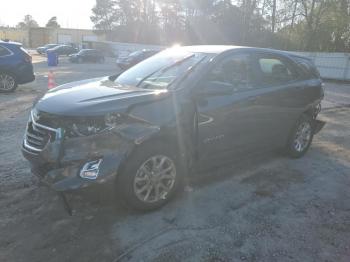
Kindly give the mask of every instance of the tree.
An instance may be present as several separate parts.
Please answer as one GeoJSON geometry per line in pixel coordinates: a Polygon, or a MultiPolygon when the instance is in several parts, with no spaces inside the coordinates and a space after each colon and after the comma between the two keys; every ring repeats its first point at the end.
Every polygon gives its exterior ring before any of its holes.
{"type": "Polygon", "coordinates": [[[24,20],[18,23],[17,26],[18,28],[25,29],[36,27],[38,27],[39,26],[37,22],[34,20],[32,16],[28,14],[29,15],[25,15],[24,20]]]}
{"type": "Polygon", "coordinates": [[[96,4],[92,9],[92,11],[93,15],[89,17],[94,24],[95,29],[101,30],[107,33],[112,30],[116,28],[116,26],[120,25],[122,20],[122,17],[119,11],[117,6],[117,2],[113,0],[96,0],[96,4]]]}
{"type": "Polygon", "coordinates": [[[91,18],[95,28],[105,31],[112,41],[121,41],[160,44],[169,44],[177,42],[189,44],[231,44],[270,47],[281,49],[317,51],[338,51],[343,52],[350,51],[350,0],[96,0],[96,5],[92,10],[93,14],[91,18]]]}
{"type": "Polygon", "coordinates": [[[57,17],[56,16],[52,16],[54,17],[51,17],[48,21],[46,25],[46,27],[51,28],[60,28],[60,26],[57,21],[57,17]]]}

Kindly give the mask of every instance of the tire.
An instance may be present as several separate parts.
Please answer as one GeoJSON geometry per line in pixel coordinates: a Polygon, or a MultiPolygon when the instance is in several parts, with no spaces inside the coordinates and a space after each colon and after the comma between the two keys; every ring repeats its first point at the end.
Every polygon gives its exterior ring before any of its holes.
{"type": "Polygon", "coordinates": [[[78,57],[77,62],[79,64],[83,63],[82,62],[82,58],[80,57],[78,57]]]}
{"type": "Polygon", "coordinates": [[[0,72],[0,92],[7,93],[13,92],[17,87],[17,83],[16,79],[12,74],[4,72],[0,72]]]}
{"type": "Polygon", "coordinates": [[[117,183],[117,193],[126,204],[134,209],[142,211],[150,211],[159,208],[168,202],[176,193],[182,184],[184,172],[184,168],[176,153],[169,150],[169,146],[167,147],[166,143],[155,143],[149,144],[149,143],[137,149],[125,162],[126,163],[118,176],[117,183]],[[164,170],[164,175],[159,175],[163,172],[157,172],[156,168],[158,165],[159,170],[164,170]],[[159,168],[161,162],[164,164],[159,168]],[[156,193],[158,190],[158,198],[156,193]],[[160,184],[164,185],[161,188],[160,184]]]}
{"type": "Polygon", "coordinates": [[[295,158],[300,158],[306,153],[310,146],[311,145],[314,133],[313,123],[313,119],[309,116],[305,114],[303,114],[299,119],[293,129],[288,140],[287,148],[287,152],[290,157],[295,158]]]}

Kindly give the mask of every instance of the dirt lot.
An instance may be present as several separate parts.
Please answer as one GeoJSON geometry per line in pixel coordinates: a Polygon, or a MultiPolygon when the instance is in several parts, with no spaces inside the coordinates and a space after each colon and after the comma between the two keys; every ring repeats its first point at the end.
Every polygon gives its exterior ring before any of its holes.
{"type": "MultiPolygon", "coordinates": [[[[82,196],[71,196],[71,202],[76,210],[71,218],[64,210],[61,201],[55,193],[40,185],[31,174],[27,163],[20,154],[21,140],[31,104],[36,97],[46,90],[47,82],[47,66],[41,57],[35,57],[36,81],[20,87],[16,93],[0,96],[0,261],[176,261],[350,261],[350,107],[350,85],[331,83],[326,85],[326,108],[319,117],[327,121],[327,125],[315,139],[309,152],[303,159],[293,160],[275,154],[260,156],[206,174],[204,179],[196,179],[179,197],[159,211],[143,214],[131,212],[114,203],[114,198],[105,193],[100,200],[82,196]]],[[[72,65],[64,61],[55,69],[56,81],[60,84],[71,81],[112,74],[118,70],[111,61],[103,65],[72,65]]]]}

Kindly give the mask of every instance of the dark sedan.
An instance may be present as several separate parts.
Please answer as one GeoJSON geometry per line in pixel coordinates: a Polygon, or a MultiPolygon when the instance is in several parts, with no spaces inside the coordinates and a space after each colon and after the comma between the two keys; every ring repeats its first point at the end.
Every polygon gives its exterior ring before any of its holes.
{"type": "Polygon", "coordinates": [[[93,62],[96,63],[104,63],[105,59],[105,58],[102,52],[98,50],[94,49],[83,49],[78,52],[78,53],[70,55],[69,58],[69,60],[73,63],[93,62]]]}
{"type": "Polygon", "coordinates": [[[122,57],[117,59],[117,64],[121,69],[125,70],[148,58],[154,55],[160,51],[154,50],[139,50],[141,51],[137,51],[133,52],[127,56],[126,57],[122,57]]]}
{"type": "Polygon", "coordinates": [[[42,46],[37,48],[36,51],[40,54],[46,54],[46,51],[49,49],[51,49],[55,47],[59,46],[59,44],[48,44],[44,46],[42,46]]]}
{"type": "Polygon", "coordinates": [[[51,52],[55,53],[59,56],[68,56],[70,55],[78,52],[78,49],[69,45],[60,45],[50,49],[45,50],[47,51],[45,52],[51,52]]]}
{"type": "Polygon", "coordinates": [[[168,49],[140,63],[118,75],[66,84],[51,90],[38,101],[32,109],[22,147],[23,154],[31,163],[33,173],[55,190],[61,192],[108,184],[114,186],[117,194],[134,208],[145,210],[158,208],[170,200],[192,172],[223,165],[258,152],[283,148],[293,158],[302,157],[311,145],[313,137],[324,125],[317,117],[324,94],[320,77],[316,68],[309,59],[275,50],[232,46],[192,46],[168,49]]]}

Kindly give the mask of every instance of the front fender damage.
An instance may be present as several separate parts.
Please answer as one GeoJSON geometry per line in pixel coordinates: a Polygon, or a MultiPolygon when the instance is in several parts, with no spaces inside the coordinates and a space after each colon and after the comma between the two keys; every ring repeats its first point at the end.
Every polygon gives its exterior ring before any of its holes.
{"type": "MultiPolygon", "coordinates": [[[[137,146],[148,140],[160,131],[159,127],[150,125],[143,123],[135,123],[121,126],[105,132],[91,136],[69,138],[69,137],[62,139],[61,143],[52,143],[50,146],[51,150],[48,152],[60,152],[57,161],[53,167],[48,170],[45,170],[45,174],[39,174],[39,176],[43,182],[51,187],[56,191],[69,191],[87,187],[93,184],[101,184],[114,179],[122,163],[133,150],[137,146]],[[86,162],[101,159],[102,159],[99,171],[98,176],[95,180],[85,179],[79,176],[80,171],[86,162]]],[[[41,171],[33,167],[33,173],[37,174],[41,171]]],[[[45,158],[52,158],[49,155],[45,158]]]]}

